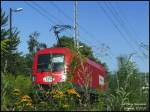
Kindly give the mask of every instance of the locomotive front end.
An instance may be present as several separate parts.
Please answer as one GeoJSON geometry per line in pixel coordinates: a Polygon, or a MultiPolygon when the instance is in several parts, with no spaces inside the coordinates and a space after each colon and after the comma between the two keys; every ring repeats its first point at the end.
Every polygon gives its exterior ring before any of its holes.
{"type": "Polygon", "coordinates": [[[70,56],[68,51],[67,49],[57,48],[48,48],[37,52],[34,58],[34,61],[32,69],[32,79],[34,84],[38,84],[45,85],[54,84],[59,82],[63,82],[67,80],[67,67],[70,60],[70,56]]]}

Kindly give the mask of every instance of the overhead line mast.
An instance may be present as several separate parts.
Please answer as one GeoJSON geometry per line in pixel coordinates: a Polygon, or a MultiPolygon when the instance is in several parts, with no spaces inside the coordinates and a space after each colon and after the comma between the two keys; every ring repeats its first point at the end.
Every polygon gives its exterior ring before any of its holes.
{"type": "Polygon", "coordinates": [[[78,44],[79,41],[78,40],[78,35],[77,22],[77,1],[74,1],[74,38],[75,48],[76,46],[78,50],[79,46],[79,42],[78,44]]]}

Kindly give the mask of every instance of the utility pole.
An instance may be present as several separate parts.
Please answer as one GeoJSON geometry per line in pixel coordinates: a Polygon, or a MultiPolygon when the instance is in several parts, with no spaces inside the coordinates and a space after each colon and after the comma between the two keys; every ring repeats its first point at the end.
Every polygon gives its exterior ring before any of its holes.
{"type": "Polygon", "coordinates": [[[23,8],[18,8],[14,10],[15,9],[10,8],[10,39],[12,36],[12,13],[14,12],[18,12],[23,10],[23,8]]]}
{"type": "Polygon", "coordinates": [[[76,46],[78,50],[79,47],[78,39],[78,35],[77,22],[77,1],[74,1],[74,38],[75,48],[76,46]]]}
{"type": "MultiPolygon", "coordinates": [[[[9,11],[10,15],[10,39],[12,36],[12,9],[10,7],[10,13],[9,11]]],[[[5,60],[4,69],[4,74],[6,72],[8,61],[7,63],[7,59],[5,60]]]]}
{"type": "Polygon", "coordinates": [[[10,39],[12,36],[12,9],[10,7],[10,39]]]}

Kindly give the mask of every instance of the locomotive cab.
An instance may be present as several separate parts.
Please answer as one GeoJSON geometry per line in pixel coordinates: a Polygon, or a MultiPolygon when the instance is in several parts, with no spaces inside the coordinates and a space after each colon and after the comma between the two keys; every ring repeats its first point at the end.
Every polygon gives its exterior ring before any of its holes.
{"type": "Polygon", "coordinates": [[[46,85],[55,83],[59,82],[63,82],[66,81],[67,77],[66,75],[67,75],[68,68],[70,61],[70,54],[71,54],[69,49],[67,48],[48,48],[38,51],[37,52],[34,58],[34,61],[32,69],[32,76],[33,83],[38,84],[46,85]]]}

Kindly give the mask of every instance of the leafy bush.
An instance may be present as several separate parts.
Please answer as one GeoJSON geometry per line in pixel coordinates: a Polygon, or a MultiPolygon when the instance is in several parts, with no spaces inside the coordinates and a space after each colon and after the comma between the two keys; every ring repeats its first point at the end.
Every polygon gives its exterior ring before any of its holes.
{"type": "Polygon", "coordinates": [[[32,86],[32,82],[29,76],[18,75],[15,80],[14,84],[14,88],[16,88],[20,90],[22,92],[20,93],[27,94],[28,95],[31,91],[31,86],[32,88],[31,84],[32,86]]]}
{"type": "Polygon", "coordinates": [[[8,74],[3,74],[2,79],[2,86],[1,84],[2,90],[2,94],[1,92],[2,100],[1,98],[2,106],[1,104],[2,110],[12,110],[14,104],[15,98],[14,100],[14,95],[13,93],[14,89],[19,89],[20,91],[21,89],[20,94],[29,94],[31,86],[31,82],[30,78],[22,75],[17,75],[17,77],[13,76],[15,75],[10,74],[6,73],[8,74]]]}

